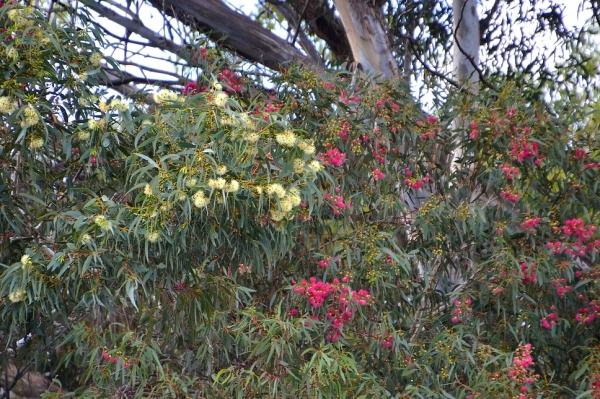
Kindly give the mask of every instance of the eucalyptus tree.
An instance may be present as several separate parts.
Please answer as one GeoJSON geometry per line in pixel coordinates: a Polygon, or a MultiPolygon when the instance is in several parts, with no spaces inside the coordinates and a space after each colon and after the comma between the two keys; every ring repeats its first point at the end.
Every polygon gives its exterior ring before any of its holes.
{"type": "Polygon", "coordinates": [[[556,7],[538,9],[540,27],[547,21],[572,48],[561,71],[548,59],[527,66],[527,49],[496,42],[491,32],[510,26],[507,6],[523,11],[528,4],[495,2],[488,9],[470,0],[454,4],[417,2],[268,2],[250,18],[217,1],[155,2],[52,3],[52,12],[6,3],[0,9],[0,329],[3,395],[59,397],[302,397],[596,397],[600,391],[599,311],[599,142],[594,115],[579,103],[551,102],[540,91],[575,89],[585,79],[572,30],[562,31],[556,7]],[[434,83],[439,94],[427,114],[414,93],[434,83]],[[158,54],[148,47],[172,54],[170,71],[156,68],[158,54]],[[164,73],[148,77],[131,69],[134,52],[148,57],[137,71],[164,73]],[[152,27],[147,4],[164,14],[162,29],[152,27]],[[265,28],[277,22],[290,29],[287,40],[265,28]],[[424,189],[429,193],[419,206],[407,205],[408,199],[424,189]],[[500,53],[515,57],[505,65],[485,63],[500,53]],[[553,88],[543,80],[551,76],[566,77],[553,88]],[[117,35],[114,57],[103,46],[117,35]],[[144,84],[153,90],[137,94],[144,84]]]}

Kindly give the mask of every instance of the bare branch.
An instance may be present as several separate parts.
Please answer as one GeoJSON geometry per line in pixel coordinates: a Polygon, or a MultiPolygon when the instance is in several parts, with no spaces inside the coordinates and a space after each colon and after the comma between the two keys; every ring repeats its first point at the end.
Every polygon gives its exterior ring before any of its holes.
{"type": "MultiPolygon", "coordinates": [[[[90,7],[93,11],[97,12],[100,16],[104,17],[120,25],[146,39],[149,41],[148,45],[154,47],[171,52],[183,58],[188,62],[192,64],[194,63],[186,47],[169,40],[152,30],[148,28],[141,22],[130,19],[121,15],[120,14],[93,1],[87,0],[79,0],[84,4],[90,7]]],[[[69,5],[65,5],[65,7],[71,8],[69,5]]]]}
{"type": "Polygon", "coordinates": [[[427,64],[418,54],[415,48],[414,43],[414,38],[407,35],[401,35],[401,37],[405,38],[409,44],[413,54],[419,63],[430,73],[445,80],[456,88],[460,88],[459,83],[455,80],[442,73],[437,71],[427,64]]]}
{"type": "Polygon", "coordinates": [[[273,4],[275,9],[287,20],[290,25],[296,25],[296,34],[299,40],[301,46],[307,54],[315,63],[319,65],[323,65],[323,61],[320,55],[315,47],[313,42],[308,37],[305,32],[300,29],[301,18],[299,18],[297,13],[287,4],[274,4],[270,2],[269,3],[273,4]]]}
{"type": "Polygon", "coordinates": [[[188,25],[195,26],[203,31],[213,40],[230,47],[248,60],[260,63],[274,70],[280,70],[290,62],[299,62],[309,65],[315,65],[314,61],[302,53],[297,49],[252,19],[231,9],[220,0],[190,0],[183,2],[179,0],[150,0],[150,3],[158,9],[188,25]]]}

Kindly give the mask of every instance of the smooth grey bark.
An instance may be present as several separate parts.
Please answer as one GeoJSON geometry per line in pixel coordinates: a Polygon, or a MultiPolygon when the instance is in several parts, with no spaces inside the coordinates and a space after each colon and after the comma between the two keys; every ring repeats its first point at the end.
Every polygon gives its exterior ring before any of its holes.
{"type": "Polygon", "coordinates": [[[467,85],[472,89],[477,90],[479,79],[477,68],[479,64],[479,53],[480,43],[479,20],[477,10],[477,4],[476,0],[453,0],[453,12],[454,18],[453,25],[454,37],[453,56],[454,76],[461,86],[467,85]]]}

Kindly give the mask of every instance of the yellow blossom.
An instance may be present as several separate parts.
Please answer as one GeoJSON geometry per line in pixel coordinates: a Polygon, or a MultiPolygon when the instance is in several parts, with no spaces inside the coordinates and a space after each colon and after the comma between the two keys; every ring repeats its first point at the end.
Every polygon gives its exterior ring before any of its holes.
{"type": "Polygon", "coordinates": [[[215,93],[213,101],[215,105],[220,106],[218,107],[223,107],[225,106],[227,102],[228,96],[225,92],[219,91],[215,93]]]}
{"type": "Polygon", "coordinates": [[[234,193],[238,191],[240,186],[239,182],[235,180],[231,180],[229,183],[228,182],[224,188],[224,191],[227,192],[234,193]]]}
{"type": "Polygon", "coordinates": [[[160,237],[160,236],[159,232],[155,231],[151,231],[153,232],[147,232],[146,234],[146,238],[149,242],[154,243],[158,241],[160,237]]]}
{"type": "Polygon", "coordinates": [[[26,299],[27,295],[27,294],[26,290],[20,288],[10,293],[8,297],[11,302],[15,303],[20,302],[26,299]]]}

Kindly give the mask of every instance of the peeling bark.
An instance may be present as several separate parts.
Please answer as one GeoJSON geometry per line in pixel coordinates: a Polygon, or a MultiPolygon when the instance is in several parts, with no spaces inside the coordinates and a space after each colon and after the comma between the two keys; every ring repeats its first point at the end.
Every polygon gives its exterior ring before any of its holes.
{"type": "Polygon", "coordinates": [[[334,4],[341,17],[350,45],[354,61],[358,63],[364,71],[387,78],[391,78],[398,75],[398,69],[396,61],[393,55],[387,32],[380,9],[375,9],[364,0],[334,0],[334,4]]]}

